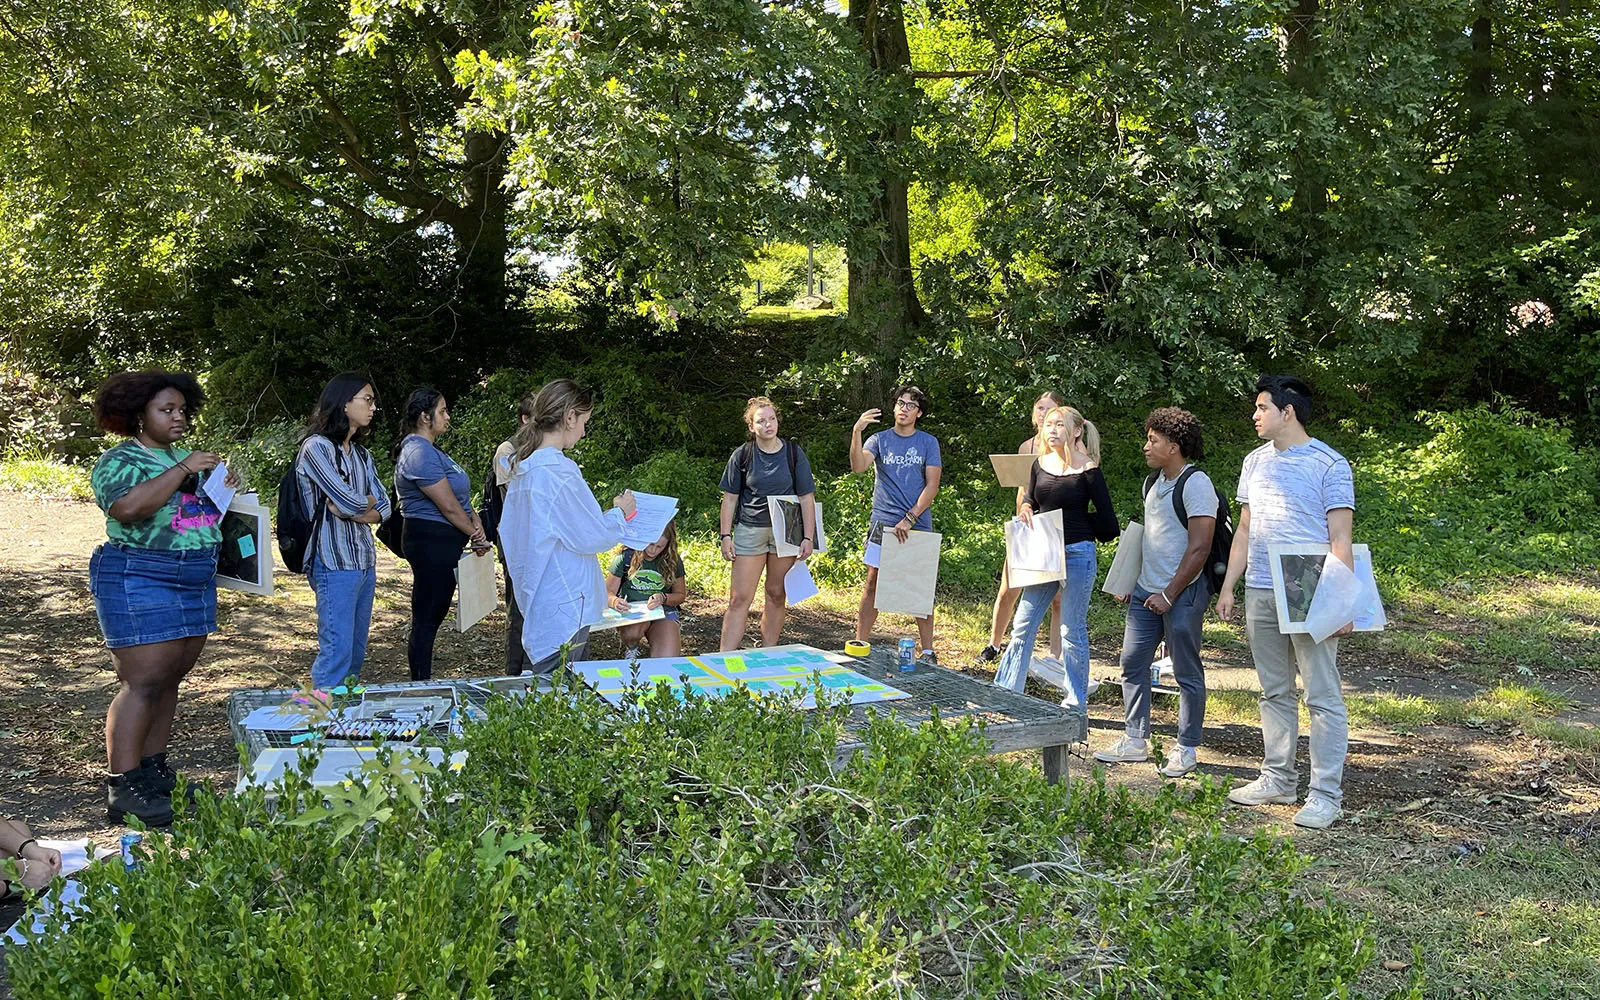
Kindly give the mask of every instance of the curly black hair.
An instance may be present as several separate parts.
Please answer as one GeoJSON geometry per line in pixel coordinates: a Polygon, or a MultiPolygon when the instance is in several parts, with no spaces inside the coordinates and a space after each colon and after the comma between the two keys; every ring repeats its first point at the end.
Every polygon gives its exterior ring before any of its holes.
{"type": "Polygon", "coordinates": [[[1144,424],[1146,432],[1154,431],[1176,444],[1185,459],[1196,461],[1203,459],[1202,423],[1193,413],[1177,407],[1162,407],[1150,413],[1144,424]]]}
{"type": "Polygon", "coordinates": [[[157,370],[121,372],[110,377],[99,387],[92,405],[94,415],[100,428],[109,433],[132,437],[138,432],[141,414],[152,399],[167,388],[176,389],[185,399],[184,414],[192,420],[205,402],[204,392],[195,376],[186,373],[157,370]]]}
{"type": "Polygon", "coordinates": [[[920,388],[911,384],[905,384],[894,387],[890,396],[891,407],[904,396],[910,395],[918,407],[919,413],[919,419],[929,416],[930,410],[930,402],[926,393],[920,388]]]}

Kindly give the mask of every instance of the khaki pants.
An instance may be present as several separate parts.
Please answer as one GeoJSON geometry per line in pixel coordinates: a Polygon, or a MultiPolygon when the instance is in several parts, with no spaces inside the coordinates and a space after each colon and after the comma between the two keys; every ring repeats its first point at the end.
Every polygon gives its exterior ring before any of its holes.
{"type": "Polygon", "coordinates": [[[1336,659],[1338,639],[1316,643],[1306,634],[1285,635],[1278,631],[1278,619],[1272,590],[1246,589],[1246,622],[1249,644],[1262,688],[1260,711],[1264,747],[1263,776],[1284,788],[1297,788],[1296,748],[1298,741],[1298,703],[1295,678],[1298,673],[1310,715],[1310,794],[1320,796],[1339,806],[1342,801],[1342,774],[1348,746],[1348,722],[1336,659]]]}

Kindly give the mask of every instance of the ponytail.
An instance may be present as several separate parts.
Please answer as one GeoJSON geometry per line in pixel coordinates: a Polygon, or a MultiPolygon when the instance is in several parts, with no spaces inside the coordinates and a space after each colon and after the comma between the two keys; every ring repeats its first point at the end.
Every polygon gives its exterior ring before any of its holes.
{"type": "Polygon", "coordinates": [[[1100,435],[1095,424],[1085,419],[1083,423],[1082,442],[1083,448],[1093,465],[1098,466],[1101,462],[1101,444],[1100,435]]]}
{"type": "Polygon", "coordinates": [[[443,397],[442,393],[429,387],[422,387],[412,391],[403,406],[399,426],[399,434],[392,450],[391,459],[397,460],[406,437],[415,433],[424,416],[430,414],[443,397]]]}
{"type": "MultiPolygon", "coordinates": [[[[1046,414],[1045,421],[1059,412],[1066,419],[1070,435],[1079,439],[1080,445],[1092,465],[1099,466],[1101,459],[1101,444],[1100,435],[1095,425],[1084,418],[1080,411],[1071,406],[1056,406],[1046,414]]],[[[1067,451],[1067,464],[1070,465],[1070,442],[1067,451]]]]}

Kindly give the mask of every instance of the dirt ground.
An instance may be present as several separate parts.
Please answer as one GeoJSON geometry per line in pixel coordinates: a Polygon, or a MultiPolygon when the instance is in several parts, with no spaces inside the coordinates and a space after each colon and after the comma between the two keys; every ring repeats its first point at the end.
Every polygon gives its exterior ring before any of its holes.
{"type": "MultiPolygon", "coordinates": [[[[101,514],[93,505],[0,495],[0,815],[24,819],[43,835],[114,844],[121,830],[106,823],[103,805],[104,713],[117,685],[86,584],[88,555],[104,536],[101,514]]],[[[1600,843],[1600,761],[1511,730],[1442,726],[1403,731],[1352,730],[1346,777],[1348,823],[1322,834],[1296,834],[1301,844],[1333,865],[1367,859],[1376,840],[1402,851],[1444,854],[1493,836],[1534,839],[1588,851],[1600,843]]],[[[182,691],[172,755],[175,766],[192,776],[231,785],[238,764],[223,707],[229,692],[244,688],[297,687],[305,681],[315,649],[315,609],[304,578],[279,571],[274,599],[222,591],[219,602],[219,627],[182,691]]],[[[409,570],[383,551],[365,681],[405,679],[405,652],[409,570]]],[[[1474,693],[1461,678],[1405,662],[1358,654],[1344,659],[1346,689],[1460,697],[1474,693]]],[[[505,617],[499,612],[464,636],[448,620],[436,647],[435,676],[495,675],[503,662],[505,617]]],[[[1207,723],[1204,772],[1245,782],[1255,775],[1262,747],[1258,727],[1237,711],[1207,723]]],[[[785,638],[839,649],[854,625],[843,611],[793,609],[785,638]]],[[[722,602],[693,595],[684,608],[686,650],[715,649],[722,602]]],[[[1121,731],[1121,701],[1109,690],[1091,705],[1090,746],[1109,744],[1121,731]]],[[[1212,687],[1248,689],[1255,679],[1242,650],[1208,661],[1212,687]]],[[[1238,813],[1240,828],[1263,824],[1289,834],[1293,806],[1238,813]]],[[[940,633],[942,662],[970,672],[974,650],[940,633]]],[[[1564,687],[1582,702],[1577,717],[1594,721],[1595,678],[1580,678],[1564,687]]],[[[1111,770],[1111,779],[1150,786],[1161,780],[1150,766],[1122,766],[1111,770]]],[[[1170,740],[1176,718],[1169,699],[1158,699],[1157,726],[1170,740]]],[[[1095,677],[1112,677],[1114,649],[1096,649],[1095,677]]],[[[14,904],[0,908],[0,928],[18,912],[14,904]]],[[[1073,760],[1074,776],[1087,774],[1088,760],[1073,760]]],[[[1353,879],[1348,894],[1360,900],[1360,879],[1353,879]]]]}

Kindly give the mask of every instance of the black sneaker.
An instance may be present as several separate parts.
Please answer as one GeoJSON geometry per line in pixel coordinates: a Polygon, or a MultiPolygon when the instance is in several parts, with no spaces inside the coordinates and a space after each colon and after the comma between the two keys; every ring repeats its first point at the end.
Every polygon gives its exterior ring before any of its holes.
{"type": "Polygon", "coordinates": [[[933,666],[937,666],[938,662],[936,654],[933,649],[924,649],[921,653],[919,658],[925,664],[933,666]]]}
{"type": "Polygon", "coordinates": [[[977,660],[978,664],[983,665],[994,663],[1001,656],[1001,650],[993,645],[987,645],[979,652],[977,660]]]}
{"type": "Polygon", "coordinates": [[[105,780],[107,792],[107,816],[112,823],[123,824],[129,815],[138,817],[147,827],[169,826],[173,818],[171,797],[162,794],[151,786],[146,779],[144,770],[140,769],[122,774],[108,775],[105,780]]]}
{"type": "Polygon", "coordinates": [[[141,758],[140,769],[144,775],[146,784],[157,792],[170,796],[177,786],[178,774],[167,765],[166,752],[141,758]]]}

